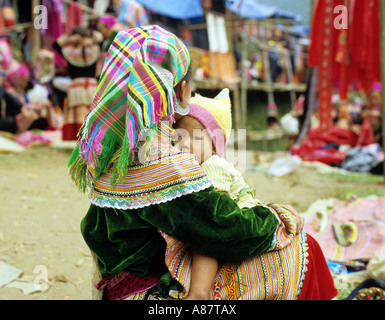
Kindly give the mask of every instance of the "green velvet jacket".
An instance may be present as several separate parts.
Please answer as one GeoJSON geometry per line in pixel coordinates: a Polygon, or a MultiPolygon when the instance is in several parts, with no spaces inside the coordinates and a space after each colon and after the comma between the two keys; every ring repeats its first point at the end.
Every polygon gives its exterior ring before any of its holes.
{"type": "Polygon", "coordinates": [[[232,199],[211,187],[205,190],[178,198],[172,201],[135,210],[121,210],[110,208],[103,208],[91,205],[88,212],[81,223],[81,231],[85,241],[98,258],[100,271],[103,276],[110,276],[124,270],[136,275],[141,276],[154,272],[167,271],[164,260],[166,244],[158,229],[163,231],[184,243],[193,250],[220,260],[235,261],[247,259],[267,251],[271,248],[280,221],[268,207],[260,206],[240,209],[232,199]]]}

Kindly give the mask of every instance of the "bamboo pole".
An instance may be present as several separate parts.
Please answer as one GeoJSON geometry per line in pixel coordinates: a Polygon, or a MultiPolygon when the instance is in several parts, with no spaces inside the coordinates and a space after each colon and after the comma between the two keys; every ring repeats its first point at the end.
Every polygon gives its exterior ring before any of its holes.
{"type": "MultiPolygon", "coordinates": [[[[381,62],[380,60],[381,67],[381,71],[382,91],[382,124],[383,150],[385,150],[385,139],[384,141],[385,135],[385,109],[384,105],[385,99],[385,0],[380,0],[380,24],[381,28],[380,32],[381,52],[380,56],[381,58],[381,62]]],[[[385,160],[384,162],[384,179],[385,177],[385,160]]]]}
{"type": "MultiPolygon", "coordinates": [[[[241,128],[245,128],[245,123],[241,123],[241,111],[240,92],[240,88],[239,90],[240,84],[236,83],[233,90],[233,99],[234,121],[234,129],[237,130],[241,128]]],[[[225,19],[225,23],[228,45],[229,43],[229,53],[231,56],[235,64],[234,49],[232,38],[233,25],[232,22],[233,20],[231,11],[226,8],[225,19]]]]}
{"type": "Polygon", "coordinates": [[[247,95],[248,91],[247,84],[247,71],[246,64],[248,59],[247,54],[246,32],[243,28],[241,40],[241,94],[240,101],[241,101],[240,105],[241,103],[240,109],[241,107],[241,117],[240,121],[241,125],[242,128],[246,128],[247,103],[247,95]]]}
{"type": "MultiPolygon", "coordinates": [[[[293,84],[294,82],[294,72],[292,66],[291,60],[290,51],[285,48],[283,48],[283,53],[285,61],[288,79],[288,84],[293,84]]],[[[296,101],[296,93],[294,89],[294,87],[292,87],[290,91],[289,89],[291,101],[291,107],[293,108],[296,101]]]]}
{"type": "Polygon", "coordinates": [[[310,21],[314,20],[313,19],[313,16],[314,12],[317,2],[317,0],[310,0],[311,2],[310,6],[311,5],[310,15],[309,19],[310,17],[310,21]]]}
{"type": "MultiPolygon", "coordinates": [[[[31,32],[31,35],[32,50],[31,63],[33,66],[36,61],[41,47],[41,43],[40,30],[39,30],[34,27],[33,27],[28,31],[31,32]]],[[[37,14],[34,10],[34,8],[40,4],[40,0],[33,0],[32,3],[32,20],[34,21],[35,17],[36,19],[37,14]]]]}

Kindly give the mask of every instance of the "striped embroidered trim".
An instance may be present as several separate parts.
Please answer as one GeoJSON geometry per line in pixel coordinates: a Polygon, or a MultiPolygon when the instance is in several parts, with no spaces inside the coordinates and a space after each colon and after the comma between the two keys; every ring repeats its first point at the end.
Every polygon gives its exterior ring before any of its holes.
{"type": "Polygon", "coordinates": [[[307,265],[309,261],[308,259],[309,253],[308,254],[309,247],[307,243],[307,240],[306,233],[302,231],[299,235],[302,244],[303,243],[304,244],[301,252],[302,254],[300,257],[301,260],[299,265],[298,266],[299,272],[298,270],[299,275],[299,279],[298,283],[297,294],[296,298],[298,299],[299,296],[301,292],[305,278],[306,273],[308,269],[307,265]]]}
{"type": "Polygon", "coordinates": [[[194,159],[193,155],[188,153],[177,153],[168,155],[142,164],[129,167],[126,177],[123,181],[115,184],[111,183],[111,173],[102,174],[94,183],[92,187],[90,197],[92,203],[100,207],[110,207],[120,209],[133,209],[142,208],[150,205],[162,203],[172,200],[180,196],[203,190],[211,186],[211,182],[194,159]]]}

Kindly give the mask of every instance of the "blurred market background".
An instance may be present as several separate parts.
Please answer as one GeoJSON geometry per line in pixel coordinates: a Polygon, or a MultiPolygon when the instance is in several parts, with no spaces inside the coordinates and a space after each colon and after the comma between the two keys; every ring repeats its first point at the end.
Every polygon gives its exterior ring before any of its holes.
{"type": "MultiPolygon", "coordinates": [[[[30,72],[24,88],[25,93],[29,91],[31,96],[42,94],[51,106],[40,106],[48,116],[17,132],[33,129],[64,129],[63,141],[74,141],[74,135],[66,133],[68,128],[76,130],[84,112],[72,119],[66,108],[73,104],[68,98],[67,94],[72,80],[80,75],[70,67],[74,62],[69,49],[60,46],[64,34],[70,36],[76,26],[84,27],[89,36],[98,32],[102,33],[100,54],[96,63],[91,58],[85,65],[96,66],[87,77],[98,79],[107,49],[108,38],[116,34],[116,30],[150,23],[161,25],[177,34],[189,48],[195,70],[194,83],[195,92],[212,96],[225,87],[230,88],[232,95],[234,128],[245,128],[249,130],[248,139],[251,148],[287,148],[288,144],[282,131],[277,128],[269,134],[256,132],[266,130],[271,124],[270,114],[278,119],[292,110],[293,106],[306,90],[309,73],[307,62],[311,16],[316,1],[305,0],[293,1],[246,1],[196,0],[176,2],[172,1],[142,1],[112,0],[78,1],[56,0],[32,1],[20,0],[16,1],[4,0],[2,4],[3,12],[1,46],[3,59],[1,67],[5,82],[7,72],[21,66],[26,66],[30,72]],[[110,17],[116,18],[112,23],[110,17]]],[[[2,131],[16,133],[16,126],[3,126],[2,131]]],[[[12,113],[3,105],[2,119],[12,113]]]]}

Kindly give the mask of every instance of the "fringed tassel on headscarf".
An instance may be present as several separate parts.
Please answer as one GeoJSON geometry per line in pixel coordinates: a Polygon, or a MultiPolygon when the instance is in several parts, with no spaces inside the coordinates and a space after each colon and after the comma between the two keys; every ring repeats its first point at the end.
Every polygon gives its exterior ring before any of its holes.
{"type": "MultiPolygon", "coordinates": [[[[111,166],[117,167],[121,166],[126,168],[127,166],[132,164],[133,158],[132,156],[125,155],[127,160],[123,165],[123,161],[119,161],[122,155],[121,138],[116,135],[116,134],[108,132],[107,134],[97,136],[96,134],[91,148],[85,148],[84,143],[75,147],[68,162],[69,174],[81,191],[86,192],[88,187],[90,187],[93,179],[98,179],[100,175],[108,171],[111,166]],[[92,179],[90,176],[89,169],[93,170],[93,174],[92,179]],[[100,136],[103,139],[100,141],[100,136]]],[[[115,174],[119,173],[119,177],[122,178],[120,171],[115,170],[115,174]]],[[[114,176],[114,180],[118,180],[118,176],[114,176]]]]}
{"type": "Polygon", "coordinates": [[[100,175],[106,172],[112,167],[112,183],[121,182],[124,178],[129,166],[135,161],[135,154],[138,154],[139,159],[144,162],[150,157],[151,145],[153,138],[157,131],[157,124],[153,124],[153,129],[145,129],[138,120],[132,129],[129,125],[126,134],[122,140],[117,134],[109,131],[106,133],[93,127],[91,130],[94,133],[80,144],[82,145],[76,147],[68,163],[70,167],[70,175],[80,189],[85,192],[92,182],[87,174],[87,167],[92,165],[94,173],[92,179],[98,179],[100,175]],[[137,135],[136,130],[140,130],[141,134],[137,135]],[[143,131],[145,134],[143,138],[143,131]]]}
{"type": "Polygon", "coordinates": [[[92,164],[96,167],[98,164],[98,157],[102,152],[102,148],[101,141],[103,140],[107,130],[100,128],[96,128],[96,123],[94,122],[88,131],[87,125],[88,126],[87,120],[83,125],[80,130],[80,134],[82,138],[81,141],[81,153],[84,160],[88,165],[92,164]]]}
{"type": "Polygon", "coordinates": [[[133,152],[129,152],[129,142],[127,136],[126,136],[123,141],[122,146],[120,150],[120,155],[116,155],[118,156],[114,159],[114,165],[112,181],[114,183],[117,181],[121,181],[123,180],[128,167],[133,161],[133,152]]]}
{"type": "Polygon", "coordinates": [[[101,146],[103,151],[102,153],[98,155],[98,166],[94,168],[95,172],[95,177],[96,179],[102,174],[108,171],[111,165],[113,165],[113,161],[114,157],[115,154],[119,153],[119,147],[118,147],[120,139],[118,139],[117,135],[113,134],[109,135],[106,135],[103,140],[101,146]]]}
{"type": "Polygon", "coordinates": [[[161,109],[159,114],[158,115],[158,120],[159,122],[159,118],[163,118],[173,113],[173,112],[170,113],[169,105],[168,100],[169,102],[169,97],[167,93],[167,97],[164,91],[161,95],[161,100],[162,98],[161,105],[162,109],[161,109]]]}
{"type": "Polygon", "coordinates": [[[72,179],[75,183],[79,190],[80,190],[84,193],[86,192],[88,187],[89,187],[89,181],[87,173],[87,166],[82,157],[78,146],[76,146],[71,155],[69,159],[67,164],[69,169],[69,174],[72,179]]]}
{"type": "Polygon", "coordinates": [[[169,90],[165,90],[167,91],[167,99],[166,104],[167,102],[167,108],[166,113],[167,111],[166,117],[165,115],[164,120],[172,121],[172,123],[176,123],[175,122],[173,115],[175,113],[176,99],[176,95],[173,89],[171,92],[169,90]]]}

